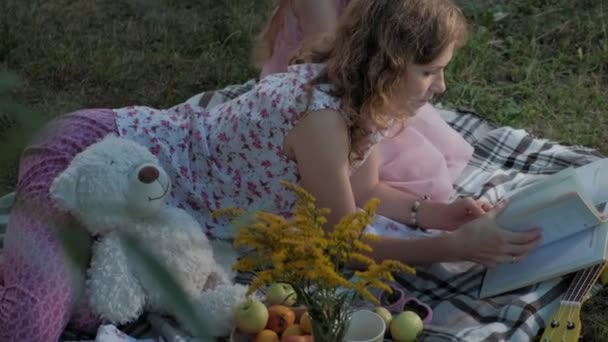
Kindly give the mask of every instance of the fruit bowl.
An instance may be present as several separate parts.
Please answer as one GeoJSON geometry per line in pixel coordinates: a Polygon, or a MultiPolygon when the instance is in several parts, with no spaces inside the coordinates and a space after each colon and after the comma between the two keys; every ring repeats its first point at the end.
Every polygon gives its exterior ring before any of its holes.
{"type": "Polygon", "coordinates": [[[242,332],[236,328],[234,328],[231,333],[230,336],[229,341],[232,342],[249,342],[253,341],[254,336],[250,334],[245,334],[247,333],[242,332]]]}
{"type": "MultiPolygon", "coordinates": [[[[231,333],[229,339],[230,342],[253,342],[255,339],[255,335],[249,334],[239,330],[238,328],[234,328],[231,333]]],[[[306,312],[306,307],[302,306],[298,306],[289,308],[294,312],[295,316],[295,322],[299,324],[301,316],[306,312]]]]}

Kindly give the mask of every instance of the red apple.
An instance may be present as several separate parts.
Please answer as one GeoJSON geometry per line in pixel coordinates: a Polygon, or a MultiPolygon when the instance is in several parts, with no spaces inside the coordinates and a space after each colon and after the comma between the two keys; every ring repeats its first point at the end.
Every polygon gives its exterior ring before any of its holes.
{"type": "Polygon", "coordinates": [[[267,307],[261,301],[249,298],[237,306],[235,314],[235,321],[238,329],[243,332],[251,334],[257,334],[265,328],[268,322],[269,314],[267,307]]]}

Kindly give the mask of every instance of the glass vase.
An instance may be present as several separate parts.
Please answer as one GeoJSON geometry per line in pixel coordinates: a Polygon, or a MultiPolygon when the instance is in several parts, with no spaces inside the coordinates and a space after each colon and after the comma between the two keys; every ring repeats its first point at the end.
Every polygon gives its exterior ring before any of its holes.
{"type": "Polygon", "coordinates": [[[314,341],[333,342],[343,342],[346,332],[348,328],[348,320],[318,321],[311,317],[312,323],[312,333],[314,341]]]}

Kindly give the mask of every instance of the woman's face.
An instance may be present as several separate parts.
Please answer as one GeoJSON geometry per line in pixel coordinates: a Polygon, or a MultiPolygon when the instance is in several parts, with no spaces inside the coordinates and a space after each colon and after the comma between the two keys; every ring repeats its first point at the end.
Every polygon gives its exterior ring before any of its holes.
{"type": "Polygon", "coordinates": [[[444,78],[444,69],[452,58],[454,50],[454,44],[449,44],[437,58],[428,64],[422,65],[411,63],[407,64],[407,71],[405,75],[399,82],[395,88],[395,92],[390,97],[390,102],[395,108],[404,109],[413,114],[421,107],[432,99],[434,95],[443,93],[446,89],[444,78]]]}

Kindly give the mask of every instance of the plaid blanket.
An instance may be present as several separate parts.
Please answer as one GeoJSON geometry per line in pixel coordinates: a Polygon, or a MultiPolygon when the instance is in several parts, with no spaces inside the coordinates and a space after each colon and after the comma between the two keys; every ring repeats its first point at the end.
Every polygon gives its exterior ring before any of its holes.
{"type": "MultiPolygon", "coordinates": [[[[415,276],[397,275],[396,284],[412,295],[430,305],[434,312],[432,324],[426,325],[421,341],[530,341],[539,333],[556,308],[568,284],[568,277],[556,279],[527,287],[511,293],[483,300],[477,298],[484,272],[481,266],[469,263],[442,263],[418,269],[415,276]]],[[[481,198],[494,203],[507,192],[546,174],[554,173],[566,167],[583,165],[602,157],[594,150],[579,146],[566,146],[532,136],[523,130],[495,126],[474,113],[460,110],[455,111],[439,109],[441,116],[475,148],[474,157],[454,185],[458,196],[481,198]]],[[[168,341],[189,341],[187,337],[170,321],[154,315],[148,315],[130,327],[123,327],[123,331],[135,336],[149,335],[152,329],[168,341]]],[[[237,96],[250,89],[254,82],[250,81],[244,84],[231,86],[217,91],[204,92],[191,98],[186,102],[194,106],[211,107],[237,96]]],[[[242,274],[237,280],[246,283],[251,281],[251,275],[242,274]]]]}
{"type": "MultiPolygon", "coordinates": [[[[418,269],[416,277],[399,275],[397,281],[404,289],[434,307],[433,323],[425,328],[423,341],[530,341],[538,334],[555,310],[568,284],[569,277],[555,279],[531,286],[503,295],[484,300],[477,299],[484,273],[484,267],[467,263],[446,263],[418,269]]],[[[442,117],[470,143],[475,147],[474,157],[455,184],[458,195],[479,198],[495,203],[508,192],[547,174],[555,173],[569,166],[581,166],[602,157],[595,150],[580,146],[566,146],[532,136],[523,130],[517,130],[510,127],[496,127],[471,112],[441,110],[442,117]]]]}

